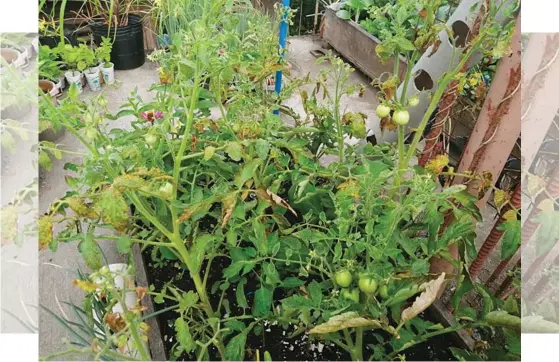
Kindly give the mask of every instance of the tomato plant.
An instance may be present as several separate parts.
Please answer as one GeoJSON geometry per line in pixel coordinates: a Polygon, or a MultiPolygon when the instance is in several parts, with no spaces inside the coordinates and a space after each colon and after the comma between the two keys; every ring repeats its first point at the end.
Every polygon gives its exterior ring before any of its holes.
{"type": "MultiPolygon", "coordinates": [[[[180,273],[192,281],[193,290],[181,290],[171,282],[161,290],[145,289],[157,303],[169,302],[176,313],[174,357],[232,360],[245,360],[248,335],[259,335],[268,324],[276,324],[294,335],[307,332],[313,340],[326,340],[345,350],[352,360],[393,359],[410,347],[445,333],[503,323],[517,327],[517,319],[509,313],[493,315],[493,298],[487,293],[485,309],[446,328],[420,316],[435,301],[447,278],[457,279],[457,298],[471,290],[485,291],[468,278],[464,262],[475,257],[475,224],[482,218],[474,197],[461,184],[440,190],[436,179],[449,160],[435,160],[424,169],[408,165],[417,141],[404,153],[402,118],[399,145],[347,145],[347,137],[363,138],[366,115],[341,109],[342,97],[363,93],[364,87],[348,85],[351,68],[340,59],[329,56],[320,60],[329,62],[332,69],[289,83],[279,97],[266,91],[266,79],[284,65],[278,64],[277,39],[265,17],[246,22],[240,31],[236,2],[216,0],[175,36],[167,54],[159,54],[173,80],[153,86],[154,100],[146,102],[134,92],[116,114],[110,114],[102,101],[77,108],[75,118],[61,117],[60,122],[82,142],[89,152],[81,165],[66,165],[78,174],[67,181],[73,190],[52,204],[40,223],[42,248],[74,240],[91,270],[103,269],[98,239],[114,240],[120,252],[129,253],[133,243],[149,249],[159,258],[175,262],[180,273]],[[434,258],[452,260],[447,247],[459,245],[463,261],[454,261],[457,275],[430,274],[430,261],[434,258]],[[299,93],[306,113],[302,116],[280,105],[283,99],[299,93]],[[132,116],[129,129],[110,129],[110,120],[132,116]],[[51,234],[54,223],[64,223],[65,229],[56,235],[51,234]],[[83,127],[71,120],[92,117],[83,127]],[[321,162],[324,155],[334,156],[329,165],[321,162]],[[218,108],[219,114],[211,118],[209,108],[218,108]],[[284,118],[292,118],[294,125],[288,126],[284,118]],[[107,235],[102,229],[111,229],[116,235],[107,235]],[[272,112],[279,108],[284,119],[272,112]],[[370,338],[378,342],[366,347],[370,338]],[[448,214],[454,221],[445,225],[448,214]]],[[[381,101],[395,111],[395,123],[407,100],[381,93],[381,101]]],[[[123,326],[137,326],[136,314],[122,320],[123,326]]],[[[130,339],[141,349],[141,336],[131,334],[130,339]]],[[[454,74],[449,73],[439,86],[444,89],[454,74]]],[[[48,111],[62,112],[52,105],[44,105],[48,111]]]]}

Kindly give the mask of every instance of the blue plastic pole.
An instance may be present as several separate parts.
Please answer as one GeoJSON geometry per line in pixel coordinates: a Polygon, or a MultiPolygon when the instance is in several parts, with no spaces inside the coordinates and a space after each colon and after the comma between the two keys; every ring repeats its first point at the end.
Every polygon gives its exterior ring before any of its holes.
{"type": "MultiPolygon", "coordinates": [[[[279,44],[280,60],[283,59],[285,53],[284,50],[286,47],[286,42],[288,34],[288,16],[287,11],[290,6],[290,0],[282,0],[282,8],[285,13],[284,14],[280,25],[279,40],[279,44]]],[[[275,91],[278,95],[281,91],[282,85],[283,72],[279,69],[276,73],[275,86],[275,91]]],[[[279,108],[278,110],[274,110],[274,114],[279,115],[279,108]]]]}

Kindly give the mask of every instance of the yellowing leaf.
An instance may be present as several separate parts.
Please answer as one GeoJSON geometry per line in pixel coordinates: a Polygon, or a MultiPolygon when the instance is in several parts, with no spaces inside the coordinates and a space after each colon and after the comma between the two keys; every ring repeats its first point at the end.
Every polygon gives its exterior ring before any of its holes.
{"type": "Polygon", "coordinates": [[[81,280],[75,280],[71,283],[75,286],[87,293],[92,293],[96,291],[99,287],[99,285],[95,283],[89,281],[81,280]]]}
{"type": "Polygon", "coordinates": [[[507,192],[503,190],[498,189],[494,191],[494,200],[496,207],[500,210],[504,204],[508,202],[510,200],[510,196],[507,192]]]}
{"type": "Polygon", "coordinates": [[[357,312],[347,312],[330,318],[327,322],[314,327],[308,332],[311,334],[326,334],[349,328],[362,327],[368,327],[378,329],[383,329],[383,326],[380,321],[360,316],[357,312]]]}
{"type": "Polygon", "coordinates": [[[359,198],[359,185],[353,180],[348,180],[338,186],[338,189],[348,193],[350,195],[355,198],[359,198]]]}
{"type": "Polygon", "coordinates": [[[105,223],[114,227],[116,231],[122,232],[126,229],[128,218],[129,207],[120,191],[119,191],[113,186],[102,191],[101,195],[95,204],[95,209],[105,223]]]}
{"type": "Polygon", "coordinates": [[[438,293],[444,283],[445,277],[444,271],[438,278],[427,283],[422,286],[426,290],[420,295],[419,295],[411,306],[402,311],[400,325],[402,325],[415,317],[425,310],[437,299],[438,293]]]}
{"type": "Polygon", "coordinates": [[[429,172],[435,175],[438,175],[443,171],[444,167],[448,165],[449,161],[449,159],[447,155],[438,155],[433,159],[431,160],[426,164],[425,169],[429,172]]]}
{"type": "Polygon", "coordinates": [[[537,176],[528,173],[527,178],[527,183],[526,190],[528,195],[532,197],[536,196],[543,190],[545,183],[543,179],[537,176]]]}
{"type": "Polygon", "coordinates": [[[517,214],[516,210],[512,209],[510,210],[509,210],[503,214],[503,219],[510,221],[517,220],[517,214]]]}
{"type": "Polygon", "coordinates": [[[38,223],[39,249],[44,249],[48,247],[52,243],[53,239],[53,224],[50,216],[46,215],[39,218],[38,223]]]}
{"type": "Polygon", "coordinates": [[[119,313],[114,313],[110,312],[105,315],[104,320],[107,324],[114,332],[118,332],[122,330],[126,327],[126,323],[124,319],[119,313]]]}
{"type": "Polygon", "coordinates": [[[236,193],[231,193],[222,199],[222,222],[221,226],[222,228],[226,226],[231,217],[236,204],[237,198],[237,197],[236,193]]]}
{"type": "Polygon", "coordinates": [[[66,201],[71,209],[75,212],[78,216],[85,217],[92,219],[98,219],[99,215],[94,211],[91,205],[85,203],[83,199],[77,196],[73,196],[66,199],[66,201]]]}

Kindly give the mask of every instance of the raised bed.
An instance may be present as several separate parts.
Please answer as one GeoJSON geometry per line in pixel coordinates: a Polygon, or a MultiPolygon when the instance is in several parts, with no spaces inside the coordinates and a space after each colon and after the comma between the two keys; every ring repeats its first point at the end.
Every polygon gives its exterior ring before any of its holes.
{"type": "MultiPolygon", "coordinates": [[[[376,54],[375,50],[380,40],[367,32],[358,24],[350,20],[344,20],[338,17],[332,9],[328,8],[324,12],[323,23],[321,29],[321,36],[329,44],[342,56],[353,64],[366,75],[372,79],[377,78],[383,73],[387,72],[392,73],[394,69],[394,59],[390,59],[384,63],[381,60],[376,54]]],[[[406,71],[407,63],[404,57],[399,58],[400,63],[399,68],[401,73],[406,71]]]]}
{"type": "MultiPolygon", "coordinates": [[[[247,337],[245,361],[255,359],[255,353],[258,349],[261,356],[264,351],[269,351],[275,361],[294,361],[298,360],[317,361],[325,360],[338,361],[350,360],[350,356],[332,343],[316,341],[311,341],[305,332],[293,338],[288,338],[289,334],[295,331],[295,326],[292,330],[284,331],[280,326],[267,324],[263,327],[257,336],[253,331],[247,337]]],[[[173,302],[156,303],[150,297],[146,304],[148,308],[146,313],[163,312],[147,321],[151,328],[149,336],[149,344],[152,360],[193,360],[196,356],[185,354],[173,355],[173,347],[177,342],[173,324],[178,315],[175,311],[162,311],[172,306],[173,302]]],[[[194,289],[193,283],[186,270],[172,262],[157,265],[157,261],[152,259],[153,247],[147,247],[142,250],[136,245],[134,249],[134,260],[137,267],[136,276],[138,285],[154,285],[155,290],[161,290],[165,284],[171,284],[185,291],[194,289]]],[[[406,350],[406,359],[412,361],[434,360],[449,361],[455,360],[447,347],[471,348],[473,344],[471,338],[463,333],[450,333],[435,338],[406,350]]],[[[447,326],[453,323],[452,316],[440,305],[435,304],[424,313],[422,318],[430,320],[447,326]]],[[[208,280],[209,286],[221,278],[221,271],[228,266],[229,261],[225,259],[219,261],[214,261],[216,268],[212,267],[208,280]]],[[[224,296],[228,301],[233,314],[242,315],[242,310],[236,303],[235,291],[231,292],[224,296]]],[[[249,281],[245,286],[245,294],[250,305],[258,283],[249,281]]],[[[365,345],[376,343],[372,335],[365,334],[365,345]]],[[[216,349],[212,347],[210,354],[212,360],[220,360],[216,349]]],[[[210,301],[215,306],[219,301],[219,295],[210,295],[210,301]]],[[[275,296],[281,299],[281,290],[277,289],[275,296]]]]}

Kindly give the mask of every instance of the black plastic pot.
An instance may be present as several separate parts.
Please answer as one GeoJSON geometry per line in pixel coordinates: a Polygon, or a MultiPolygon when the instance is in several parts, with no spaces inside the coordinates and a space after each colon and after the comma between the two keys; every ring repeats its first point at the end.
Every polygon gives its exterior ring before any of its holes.
{"type": "Polygon", "coordinates": [[[91,26],[95,43],[100,45],[103,37],[109,37],[114,40],[111,53],[111,61],[114,65],[116,70],[127,70],[137,68],[143,65],[145,62],[144,39],[143,34],[143,26],[141,17],[130,13],[128,20],[127,26],[112,27],[109,29],[108,25],[100,23],[92,23],[91,26]]]}

